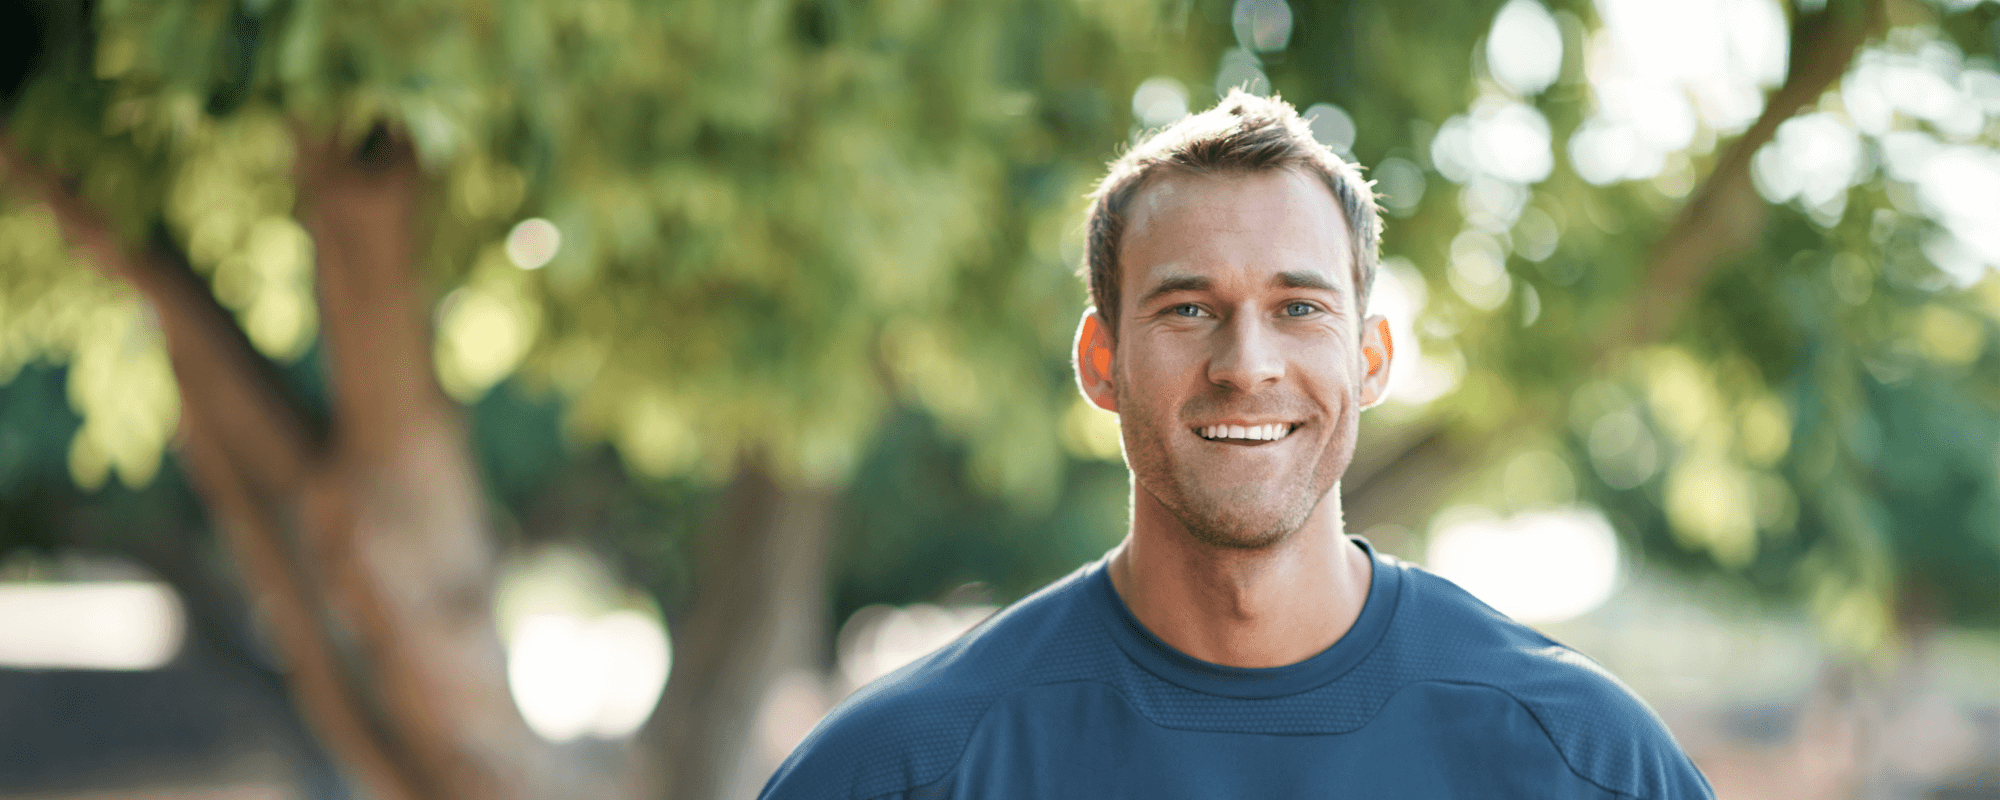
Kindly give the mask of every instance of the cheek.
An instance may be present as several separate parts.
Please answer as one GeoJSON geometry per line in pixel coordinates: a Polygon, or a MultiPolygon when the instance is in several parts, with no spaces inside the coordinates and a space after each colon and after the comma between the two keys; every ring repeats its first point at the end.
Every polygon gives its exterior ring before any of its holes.
{"type": "Polygon", "coordinates": [[[1129,384],[1128,389],[1143,399],[1159,398],[1163,390],[1181,383],[1200,362],[1199,354],[1187,347],[1156,347],[1130,347],[1124,354],[1119,369],[1122,378],[1129,384]]]}
{"type": "Polygon", "coordinates": [[[1296,367],[1301,370],[1300,375],[1308,384],[1325,389],[1337,389],[1343,393],[1350,390],[1365,368],[1358,346],[1343,340],[1335,340],[1300,346],[1308,355],[1295,361],[1296,367]]]}

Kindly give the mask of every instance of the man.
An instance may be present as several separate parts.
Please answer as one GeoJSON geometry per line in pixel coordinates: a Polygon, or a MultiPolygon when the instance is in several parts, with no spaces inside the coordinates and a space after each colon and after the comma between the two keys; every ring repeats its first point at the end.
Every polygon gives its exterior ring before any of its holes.
{"type": "Polygon", "coordinates": [[[1377,258],[1380,225],[1372,194],[1355,169],[1316,143],[1294,109],[1280,101],[1234,92],[1214,109],[1174,124],[1114,162],[1090,209],[1086,270],[1093,303],[1077,333],[1075,372],[1088,400],[1119,415],[1132,488],[1129,535],[1107,556],[1004,610],[949,646],[861,690],[831,713],[770,780],[763,795],[774,800],[817,798],[1390,797],[1709,798],[1709,787],[1655,716],[1620,684],[1588,659],[1497,613],[1444,579],[1375,551],[1343,530],[1338,483],[1352,456],[1360,411],[1383,398],[1393,353],[1385,323],[1363,313],[1377,258]]]}

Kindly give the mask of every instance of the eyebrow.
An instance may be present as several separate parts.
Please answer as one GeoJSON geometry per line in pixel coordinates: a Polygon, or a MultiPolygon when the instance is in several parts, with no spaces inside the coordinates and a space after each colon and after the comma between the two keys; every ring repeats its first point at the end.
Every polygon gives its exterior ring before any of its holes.
{"type": "MultiPolygon", "coordinates": [[[[1157,297],[1178,292],[1204,292],[1215,286],[1215,282],[1202,275],[1174,275],[1160,280],[1159,284],[1138,301],[1142,306],[1157,297]]],[[[1283,289],[1312,289],[1339,294],[1341,289],[1316,272],[1306,272],[1299,269],[1271,275],[1271,285],[1283,289]]]]}
{"type": "Polygon", "coordinates": [[[1201,276],[1172,276],[1164,279],[1150,291],[1139,301],[1142,305],[1160,296],[1179,292],[1202,291],[1210,289],[1214,283],[1208,278],[1201,276]]]}
{"type": "Polygon", "coordinates": [[[1339,294],[1339,288],[1316,272],[1298,271],[1288,271],[1280,273],[1273,278],[1273,285],[1280,288],[1297,289],[1313,289],[1339,294]]]}

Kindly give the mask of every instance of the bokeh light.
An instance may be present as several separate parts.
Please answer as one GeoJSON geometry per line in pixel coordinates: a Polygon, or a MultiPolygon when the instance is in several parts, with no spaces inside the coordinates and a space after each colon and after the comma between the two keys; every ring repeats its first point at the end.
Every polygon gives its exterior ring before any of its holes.
{"type": "Polygon", "coordinates": [[[558,252],[561,242],[561,231],[551,222],[542,218],[529,218],[515,225],[506,238],[506,253],[513,263],[523,269],[538,269],[548,263],[558,252]]]}
{"type": "Polygon", "coordinates": [[[585,736],[615,740],[633,734],[650,716],[658,702],[671,669],[672,648],[658,612],[642,594],[622,587],[602,562],[583,551],[566,547],[549,547],[506,565],[496,598],[496,615],[505,635],[508,683],[516,704],[531,729],[549,741],[562,742],[585,736]]]}
{"type": "Polygon", "coordinates": [[[1543,5],[1535,0],[1510,0],[1496,16],[1486,44],[1488,69],[1495,80],[1516,95],[1527,96],[1540,93],[1559,78],[1563,61],[1563,39],[1556,20],[1543,5]]]}
{"type": "Polygon", "coordinates": [[[1232,27],[1239,47],[1252,52],[1268,52],[1284,49],[1290,40],[1293,24],[1293,14],[1286,0],[1235,0],[1231,15],[1232,27]]]}
{"type": "Polygon", "coordinates": [[[1168,125],[1187,115],[1189,110],[1187,90],[1181,82],[1169,76],[1156,76],[1143,81],[1135,91],[1132,100],[1132,109],[1134,117],[1142,127],[1153,128],[1168,125]]]}
{"type": "Polygon", "coordinates": [[[1760,148],[1753,161],[1752,177],[1759,192],[1772,203],[1784,203],[1798,197],[1808,209],[1821,211],[1824,219],[1837,221],[1840,210],[1844,209],[1847,190],[1866,176],[1868,166],[1859,135],[1839,118],[1828,113],[1808,113],[1790,119],[1780,125],[1772,141],[1760,148]]]}
{"type": "Polygon", "coordinates": [[[1620,566],[1618,542],[1608,521],[1593,508],[1573,507],[1524,513],[1503,519],[1481,509],[1461,507],[1439,513],[1426,550],[1426,566],[1519,622],[1534,624],[1561,622],[1589,612],[1608,600],[1618,585],[1620,566]]]}
{"type": "Polygon", "coordinates": [[[1424,196],[1427,184],[1423,168],[1407,159],[1392,156],[1379,161],[1370,173],[1374,181],[1374,187],[1385,210],[1395,216],[1405,216],[1414,211],[1424,196]]]}
{"type": "Polygon", "coordinates": [[[1328,103],[1314,103],[1302,112],[1302,117],[1307,120],[1316,140],[1337,153],[1350,154],[1356,141],[1357,131],[1353,118],[1339,106],[1328,103]]]}
{"type": "Polygon", "coordinates": [[[1533,206],[1527,206],[1519,214],[1511,236],[1515,253],[1530,261],[1538,262],[1546,260],[1555,252],[1561,237],[1561,227],[1551,215],[1533,206]]]}
{"type": "Polygon", "coordinates": [[[437,305],[433,359],[440,384],[451,397],[463,403],[475,402],[496,384],[513,374],[537,343],[542,331],[542,296],[535,286],[537,279],[515,267],[519,262],[511,242],[484,247],[465,281],[437,305]]]}
{"type": "Polygon", "coordinates": [[[1469,114],[1456,115],[1445,122],[1430,142],[1430,156],[1438,172],[1451,181],[1469,186],[1485,180],[1487,186],[1473,188],[1474,196],[1460,198],[1470,220],[1498,233],[1512,225],[1525,199],[1524,187],[1545,180],[1553,169],[1552,135],[1547,120],[1534,106],[1495,93],[1479,97],[1469,114]]]}
{"type": "Polygon", "coordinates": [[[671,655],[669,643],[658,621],[631,611],[617,611],[592,619],[564,613],[532,613],[515,626],[509,639],[508,683],[524,718],[536,733],[551,741],[568,741],[584,735],[608,739],[627,737],[645,722],[657,703],[669,671],[671,655]]]}
{"type": "Polygon", "coordinates": [[[1506,300],[1511,291],[1512,282],[1506,268],[1506,253],[1496,238],[1480,229],[1466,229],[1455,236],[1450,245],[1450,262],[1447,274],[1449,286],[1469,305],[1484,310],[1495,309],[1506,300]]]}
{"type": "Polygon", "coordinates": [[[1705,124],[1711,134],[1732,134],[1748,126],[1763,109],[1763,91],[1784,81],[1789,44],[1784,13],[1773,0],[1696,0],[1690,3],[1663,4],[1644,0],[1599,0],[1596,5],[1602,25],[1586,45],[1586,68],[1594,110],[1571,137],[1568,150],[1579,175],[1594,185],[1653,177],[1667,165],[1666,156],[1691,146],[1705,124]]]}
{"type": "Polygon", "coordinates": [[[1271,86],[1269,78],[1263,71],[1261,61],[1247,49],[1233,48],[1224,53],[1220,60],[1213,89],[1218,97],[1226,96],[1231,89],[1242,89],[1248,93],[1261,96],[1270,94],[1271,86]]]}
{"type": "Polygon", "coordinates": [[[1428,353],[1417,331],[1417,321],[1428,303],[1427,283],[1408,259],[1393,255],[1383,260],[1369,295],[1369,314],[1383,316],[1389,323],[1396,356],[1391,365],[1387,401],[1408,406],[1422,406],[1455,389],[1463,370],[1457,363],[1428,353]]]}
{"type": "Polygon", "coordinates": [[[838,668],[849,689],[859,688],[951,642],[994,613],[996,607],[991,605],[943,606],[931,604],[917,604],[903,607],[873,605],[857,610],[842,627],[838,637],[838,668]]]}
{"type": "Polygon", "coordinates": [[[145,670],[162,667],[180,651],[186,628],[178,597],[168,585],[155,581],[122,580],[118,581],[35,582],[0,582],[0,667],[22,669],[145,670]]]}

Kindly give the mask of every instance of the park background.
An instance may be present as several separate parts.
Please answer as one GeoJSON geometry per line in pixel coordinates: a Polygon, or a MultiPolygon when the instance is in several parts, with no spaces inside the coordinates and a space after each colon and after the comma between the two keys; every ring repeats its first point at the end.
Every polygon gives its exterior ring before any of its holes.
{"type": "Polygon", "coordinates": [[[1349,530],[1441,573],[1607,665],[1656,708],[1726,797],[2000,797],[2000,3],[1965,0],[1348,0],[988,0],[329,2],[325,0],[32,0],[7,4],[0,28],[0,796],[47,798],[747,798],[833,701],[1116,543],[1128,493],[1114,419],[1077,398],[1065,355],[1080,310],[1083,197],[1118,149],[1237,86],[1293,101],[1325,144],[1363,164],[1381,194],[1388,231],[1373,302],[1398,343],[1390,401],[1369,412],[1344,492],[1349,530]]]}

